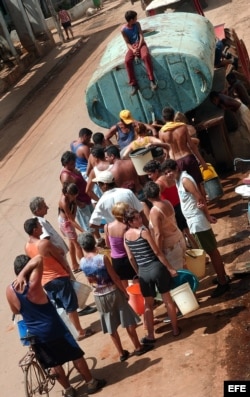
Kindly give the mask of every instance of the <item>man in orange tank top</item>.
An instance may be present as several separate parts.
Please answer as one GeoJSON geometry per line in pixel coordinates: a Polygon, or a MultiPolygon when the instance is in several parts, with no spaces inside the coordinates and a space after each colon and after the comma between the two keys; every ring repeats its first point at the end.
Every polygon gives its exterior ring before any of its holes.
{"type": "Polygon", "coordinates": [[[81,326],[77,312],[78,304],[77,297],[72,285],[71,280],[72,273],[68,264],[65,258],[63,250],[52,244],[49,240],[45,239],[39,240],[42,233],[42,227],[37,218],[32,218],[25,221],[24,226],[24,230],[29,236],[28,242],[25,245],[25,252],[31,259],[37,255],[41,255],[43,258],[43,273],[41,282],[44,289],[45,289],[50,300],[55,302],[57,306],[64,308],[68,315],[70,320],[78,332],[78,336],[77,340],[79,341],[90,335],[93,333],[90,329],[84,330],[81,326]]]}

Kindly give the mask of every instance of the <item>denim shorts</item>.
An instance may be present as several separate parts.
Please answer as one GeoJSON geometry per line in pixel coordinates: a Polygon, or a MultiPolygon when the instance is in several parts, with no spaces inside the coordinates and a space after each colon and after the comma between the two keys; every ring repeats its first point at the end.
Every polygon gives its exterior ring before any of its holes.
{"type": "Polygon", "coordinates": [[[78,303],[77,296],[73,288],[73,286],[69,277],[59,277],[45,284],[44,287],[47,293],[50,300],[55,302],[56,306],[60,308],[64,308],[67,313],[75,312],[78,307],[78,303]]]}

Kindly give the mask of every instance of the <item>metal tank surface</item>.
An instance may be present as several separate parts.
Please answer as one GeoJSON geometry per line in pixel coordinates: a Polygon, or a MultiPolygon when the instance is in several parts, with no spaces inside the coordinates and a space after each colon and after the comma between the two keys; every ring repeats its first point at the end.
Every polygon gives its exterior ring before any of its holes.
{"type": "Polygon", "coordinates": [[[104,128],[109,128],[117,122],[120,110],[129,109],[136,120],[149,123],[156,119],[160,119],[162,109],[167,106],[171,106],[177,111],[185,112],[195,108],[205,100],[211,90],[214,70],[215,35],[213,26],[208,19],[199,15],[188,13],[165,13],[140,20],[146,42],[150,50],[153,62],[154,73],[158,88],[155,92],[151,90],[144,63],[140,60],[138,64],[134,62],[135,72],[140,89],[136,95],[130,96],[131,88],[128,84],[128,78],[124,63],[125,56],[127,49],[126,45],[121,34],[117,36],[109,43],[97,69],[89,83],[86,92],[86,104],[91,121],[104,128]]]}

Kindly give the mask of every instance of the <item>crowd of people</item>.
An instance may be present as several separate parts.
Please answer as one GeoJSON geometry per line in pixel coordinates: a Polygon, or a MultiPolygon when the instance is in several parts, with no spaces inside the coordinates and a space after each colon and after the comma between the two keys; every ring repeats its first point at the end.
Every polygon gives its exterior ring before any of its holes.
{"type": "Polygon", "coordinates": [[[61,157],[62,168],[59,177],[62,186],[58,204],[58,226],[61,236],[45,217],[49,209],[44,198],[38,196],[31,199],[30,207],[33,217],[24,221],[24,229],[28,236],[24,254],[17,256],[14,266],[17,278],[7,289],[7,298],[13,313],[21,313],[29,331],[35,338],[34,350],[45,368],[52,367],[65,391],[65,397],[75,396],[75,391],[65,376],[62,365],[66,361],[71,360],[87,382],[88,394],[94,393],[105,385],[105,380],[93,378],[83,357],[84,353],[70,335],[54,307],[64,308],[77,332],[77,340],[81,341],[93,334],[91,328],[83,329],[79,317],[77,297],[71,282],[77,272],[83,271],[93,288],[93,292],[103,332],[109,333],[122,362],[132,355],[124,349],[118,331],[120,325],[126,329],[134,347],[133,355],[138,356],[148,353],[155,345],[154,320],[154,301],[157,291],[161,294],[173,331],[173,336],[178,337],[181,332],[177,318],[178,310],[170,294],[172,279],[185,265],[185,253],[187,245],[195,248],[202,247],[210,257],[217,276],[217,286],[212,293],[212,297],[220,296],[228,290],[229,283],[210,223],[216,222],[215,218],[210,216],[207,209],[199,163],[206,169],[206,164],[199,152],[197,142],[192,141],[193,130],[184,122],[174,120],[175,112],[170,108],[163,108],[163,121],[159,121],[149,128],[146,124],[134,120],[131,112],[125,109],[120,112],[120,129],[112,127],[106,135],[83,128],[79,132],[79,137],[70,144],[71,149],[64,152],[61,157]],[[140,341],[135,327],[141,320],[128,303],[129,296],[126,289],[130,279],[139,282],[144,301],[144,323],[145,335],[140,341]],[[147,148],[162,147],[161,156],[149,161],[144,167],[145,175],[139,177],[128,153],[139,145],[142,140],[147,148]],[[133,134],[132,140],[120,139],[121,129],[123,136],[133,134]],[[104,247],[110,248],[110,256],[99,250],[104,247]],[[67,346],[67,354],[62,354],[63,345],[67,346]],[[59,333],[51,332],[55,326],[59,333]]]}
{"type": "MultiPolygon", "coordinates": [[[[129,109],[120,110],[119,120],[105,135],[100,132],[93,133],[87,128],[80,129],[78,136],[61,156],[62,168],[59,177],[61,189],[58,205],[58,224],[59,234],[46,218],[48,207],[44,198],[39,196],[32,198],[29,205],[33,217],[24,221],[24,230],[28,235],[24,253],[14,260],[15,281],[7,287],[7,299],[13,313],[22,315],[29,333],[35,337],[34,351],[44,368],[52,368],[67,397],[75,396],[76,392],[65,375],[62,365],[70,360],[86,381],[88,394],[93,394],[106,385],[106,380],[93,378],[84,357],[84,353],[77,343],[92,335],[93,331],[89,328],[83,330],[79,317],[77,297],[71,281],[75,279],[75,274],[82,271],[92,287],[103,333],[108,333],[118,353],[120,362],[127,360],[131,355],[123,346],[118,330],[119,325],[125,328],[134,347],[133,356],[139,356],[148,353],[156,344],[154,328],[154,301],[157,291],[161,294],[172,328],[173,336],[178,337],[181,332],[178,322],[178,309],[171,297],[172,280],[185,265],[185,252],[187,247],[202,248],[209,257],[216,274],[216,286],[210,297],[216,298],[229,291],[229,282],[211,225],[217,220],[209,214],[200,166],[206,171],[207,165],[199,151],[199,141],[195,135],[195,130],[184,115],[167,106],[162,111],[162,119],[149,125],[135,120],[129,109]],[[127,290],[130,279],[139,282],[144,301],[144,322],[145,336],[139,339],[136,328],[141,320],[128,303],[129,297],[127,290]],[[132,151],[142,147],[162,147],[161,155],[145,164],[143,170],[145,175],[139,177],[129,155],[132,151]],[[77,342],[73,337],[57,313],[56,308],[63,308],[77,331],[77,342]],[[101,252],[102,247],[110,249],[110,255],[101,252]]],[[[128,47],[126,65],[134,95],[139,89],[133,70],[133,59],[139,55],[145,61],[152,91],[157,89],[151,66],[150,56],[135,12],[126,13],[127,24],[122,33],[128,47]],[[137,42],[129,33],[134,32],[137,42]]],[[[232,75],[228,77],[229,86],[228,94],[212,92],[210,98],[216,106],[227,107],[241,116],[244,123],[249,121],[249,98],[241,84],[232,75]]]]}

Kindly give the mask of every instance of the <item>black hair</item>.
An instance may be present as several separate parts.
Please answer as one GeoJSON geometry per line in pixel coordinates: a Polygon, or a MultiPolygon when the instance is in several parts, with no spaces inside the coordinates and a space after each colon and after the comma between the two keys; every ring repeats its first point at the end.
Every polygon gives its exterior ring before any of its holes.
{"type": "Polygon", "coordinates": [[[105,159],[105,155],[104,148],[102,147],[103,146],[98,145],[94,146],[91,150],[91,152],[92,156],[98,159],[104,160],[105,159]]]}
{"type": "Polygon", "coordinates": [[[165,121],[172,121],[174,120],[174,116],[175,112],[173,108],[169,107],[164,107],[166,108],[163,108],[162,112],[162,116],[165,121]]]}
{"type": "Polygon", "coordinates": [[[31,258],[26,255],[21,254],[16,257],[14,261],[14,271],[17,276],[27,264],[30,260],[31,258]]]}
{"type": "Polygon", "coordinates": [[[103,142],[105,138],[103,133],[99,132],[97,132],[92,135],[92,139],[95,145],[101,145],[103,142]]]}
{"type": "Polygon", "coordinates": [[[64,166],[72,161],[76,161],[76,156],[73,152],[69,151],[65,151],[67,152],[64,152],[61,158],[61,162],[62,166],[64,166]]]}
{"type": "Polygon", "coordinates": [[[92,136],[92,131],[90,129],[86,128],[81,128],[83,129],[80,129],[79,133],[79,137],[88,136],[92,136]]]}
{"type": "Polygon", "coordinates": [[[154,172],[158,170],[159,171],[161,171],[161,163],[158,161],[153,159],[151,160],[144,165],[143,170],[145,172],[154,172]]]}
{"type": "Polygon", "coordinates": [[[124,213],[123,220],[125,224],[129,226],[129,224],[132,220],[133,222],[134,217],[138,214],[140,213],[135,209],[133,208],[129,208],[129,209],[124,211],[124,213]]]}
{"type": "Polygon", "coordinates": [[[63,184],[62,192],[64,195],[67,194],[74,195],[78,195],[79,191],[77,185],[75,183],[71,183],[65,182],[63,184]]]}
{"type": "Polygon", "coordinates": [[[87,252],[92,252],[95,248],[96,244],[95,239],[91,233],[89,232],[83,232],[85,233],[81,233],[78,237],[77,240],[80,246],[87,252]]]}
{"type": "Polygon", "coordinates": [[[230,72],[226,77],[227,81],[230,83],[231,82],[235,82],[237,79],[234,73],[232,72],[230,72]]]}
{"type": "Polygon", "coordinates": [[[164,161],[163,162],[161,165],[161,171],[164,172],[166,170],[170,170],[174,171],[176,170],[178,166],[176,161],[172,159],[168,159],[164,161]]]}
{"type": "Polygon", "coordinates": [[[110,146],[109,145],[106,149],[105,147],[105,154],[106,152],[108,156],[109,156],[113,155],[115,158],[120,159],[120,152],[118,147],[114,145],[110,146]]]}
{"type": "Polygon", "coordinates": [[[144,192],[146,197],[147,198],[149,199],[158,198],[160,193],[160,189],[159,185],[152,181],[150,181],[146,183],[143,189],[144,192]]]}
{"type": "Polygon", "coordinates": [[[132,10],[128,10],[130,11],[126,11],[125,16],[125,20],[128,22],[131,20],[136,18],[137,14],[138,13],[132,10]]]}
{"type": "Polygon", "coordinates": [[[32,235],[35,228],[37,228],[37,226],[39,223],[38,218],[36,217],[28,219],[24,223],[24,229],[26,233],[30,236],[32,235]]]}
{"type": "Polygon", "coordinates": [[[213,99],[218,98],[219,98],[219,92],[215,91],[211,91],[209,95],[210,100],[213,101],[213,99]]]}

